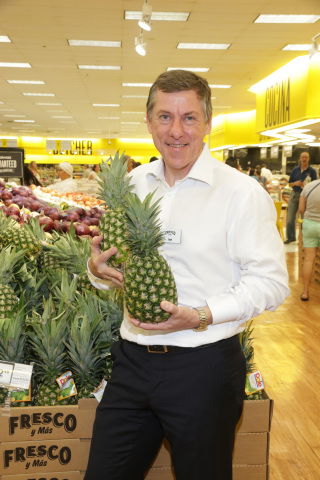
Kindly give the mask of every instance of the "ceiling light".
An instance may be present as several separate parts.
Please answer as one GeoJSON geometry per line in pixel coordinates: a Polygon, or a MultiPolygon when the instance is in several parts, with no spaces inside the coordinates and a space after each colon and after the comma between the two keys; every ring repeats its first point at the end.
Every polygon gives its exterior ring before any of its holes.
{"type": "Polygon", "coordinates": [[[148,1],[146,0],[145,0],[145,4],[144,2],[142,9],[142,14],[138,24],[142,29],[149,31],[151,30],[151,22],[152,8],[153,7],[148,5],[148,1]]]}
{"type": "Polygon", "coordinates": [[[112,66],[94,65],[78,65],[78,68],[81,69],[85,69],[102,70],[121,70],[121,66],[112,66]]]}
{"type": "Polygon", "coordinates": [[[94,107],[120,107],[120,104],[93,104],[94,107]]]}
{"type": "Polygon", "coordinates": [[[13,117],[18,118],[18,117],[22,118],[23,116],[25,119],[26,115],[21,115],[9,114],[5,114],[4,117],[13,117]]]}
{"type": "Polygon", "coordinates": [[[135,37],[135,47],[136,51],[139,55],[144,56],[146,55],[146,44],[143,39],[143,36],[142,31],[138,37],[135,37]]]}
{"type": "Polygon", "coordinates": [[[190,68],[180,67],[170,67],[166,69],[168,70],[166,71],[177,70],[183,70],[195,72],[207,72],[211,69],[209,68],[202,68],[194,67],[190,68]]]}
{"type": "Polygon", "coordinates": [[[320,143],[314,142],[310,143],[312,142],[308,143],[307,145],[315,147],[320,147],[320,143]]]}
{"type": "Polygon", "coordinates": [[[213,88],[218,89],[218,88],[221,89],[226,89],[231,88],[231,85],[222,85],[210,84],[209,86],[212,90],[213,88]]]}
{"type": "Polygon", "coordinates": [[[4,67],[21,68],[31,68],[31,65],[28,63],[22,63],[4,62],[0,62],[0,67],[4,67]]]}
{"type": "Polygon", "coordinates": [[[9,37],[4,35],[0,35],[0,42],[9,43],[11,43],[11,41],[9,37]]]}
{"type": "Polygon", "coordinates": [[[288,44],[281,50],[286,51],[308,51],[310,48],[310,44],[288,44]]]}
{"type": "Polygon", "coordinates": [[[121,41],[100,41],[80,40],[68,40],[69,45],[72,46],[80,46],[99,47],[121,47],[121,41]]]}
{"type": "MultiPolygon", "coordinates": [[[[189,17],[190,13],[191,12],[153,12],[151,16],[151,20],[162,21],[187,21],[189,17]]],[[[141,16],[141,12],[139,11],[125,11],[125,20],[140,20],[141,16]]]]}
{"type": "Polygon", "coordinates": [[[259,15],[255,21],[253,22],[256,23],[280,23],[278,24],[291,23],[293,24],[298,23],[313,23],[317,22],[320,18],[320,16],[318,15],[280,15],[267,14],[263,15],[259,15]]]}
{"type": "Polygon", "coordinates": [[[317,41],[316,40],[320,35],[320,33],[318,34],[312,38],[312,42],[311,46],[309,50],[309,56],[310,58],[316,54],[319,53],[319,45],[317,41]]]}
{"type": "Polygon", "coordinates": [[[35,103],[35,105],[40,106],[60,106],[63,104],[59,103],[43,103],[39,102],[41,103],[35,103]]]}
{"type": "Polygon", "coordinates": [[[35,123],[35,120],[13,120],[14,122],[29,123],[35,123]]]}
{"type": "Polygon", "coordinates": [[[231,44],[223,44],[205,43],[178,43],[177,49],[206,49],[211,50],[209,49],[225,50],[229,48],[231,44]]]}
{"type": "Polygon", "coordinates": [[[55,94],[49,93],[27,93],[23,92],[23,95],[28,96],[46,96],[51,97],[55,96],[55,94]]]}
{"type": "Polygon", "coordinates": [[[45,84],[45,82],[43,81],[20,80],[8,80],[6,81],[10,84],[45,84]]]}
{"type": "Polygon", "coordinates": [[[152,85],[152,83],[122,83],[122,86],[125,87],[146,87],[150,88],[152,85]]]}

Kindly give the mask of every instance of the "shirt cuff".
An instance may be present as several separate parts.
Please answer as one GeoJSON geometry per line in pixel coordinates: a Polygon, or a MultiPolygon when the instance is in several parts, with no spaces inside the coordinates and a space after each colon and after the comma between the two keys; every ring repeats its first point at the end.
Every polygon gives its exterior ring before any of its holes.
{"type": "Polygon", "coordinates": [[[90,257],[87,262],[87,269],[88,277],[92,285],[96,288],[102,290],[108,290],[114,288],[115,288],[115,284],[111,281],[106,280],[95,276],[90,270],[89,265],[90,257]]]}

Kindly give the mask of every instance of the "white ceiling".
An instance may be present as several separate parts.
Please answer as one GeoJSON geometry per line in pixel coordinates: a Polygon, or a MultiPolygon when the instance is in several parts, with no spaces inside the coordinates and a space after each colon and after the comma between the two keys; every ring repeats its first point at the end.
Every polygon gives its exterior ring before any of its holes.
{"type": "Polygon", "coordinates": [[[142,10],[143,0],[0,0],[0,35],[7,35],[12,43],[0,43],[0,62],[28,62],[33,67],[28,69],[0,67],[0,136],[32,136],[70,138],[116,138],[149,137],[144,118],[146,99],[130,99],[122,96],[133,94],[147,95],[148,87],[123,87],[122,83],[135,82],[152,83],[158,75],[169,67],[210,67],[209,73],[201,74],[212,84],[230,84],[232,88],[212,90],[214,115],[255,109],[255,97],[248,88],[297,56],[299,52],[281,51],[286,44],[311,44],[311,38],[320,32],[320,21],[313,24],[255,24],[254,20],[261,14],[320,14],[320,0],[213,0],[148,0],[154,11],[191,12],[187,22],[152,21],[152,31],[143,33],[147,46],[147,55],[143,58],[136,53],[134,42],[140,31],[136,20],[124,20],[124,10],[142,10]],[[230,43],[228,50],[214,50],[196,51],[177,49],[177,42],[217,43],[230,43]],[[84,40],[121,41],[121,48],[85,47],[69,46],[67,39],[84,40]],[[79,70],[77,64],[122,66],[120,71],[79,70]],[[9,84],[6,80],[43,80],[46,85],[25,85],[9,84]],[[13,123],[13,118],[4,115],[26,115],[20,119],[35,120],[34,124],[13,123]],[[23,96],[23,92],[54,93],[54,97],[23,96]],[[119,108],[93,107],[93,103],[102,104],[120,104],[119,108]],[[62,103],[60,106],[36,106],[36,102],[62,103]],[[119,120],[104,120],[97,117],[119,117],[119,120]],[[141,122],[132,125],[121,122],[141,122]],[[72,117],[58,119],[53,116],[72,117]]]}

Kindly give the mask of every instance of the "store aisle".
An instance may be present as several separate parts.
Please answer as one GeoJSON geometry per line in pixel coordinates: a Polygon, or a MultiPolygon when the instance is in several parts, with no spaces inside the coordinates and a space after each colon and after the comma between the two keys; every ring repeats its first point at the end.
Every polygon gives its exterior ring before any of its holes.
{"type": "Polygon", "coordinates": [[[274,401],[274,411],[271,430],[270,465],[270,480],[320,480],[320,391],[319,387],[320,375],[319,367],[320,363],[320,284],[311,284],[309,302],[302,302],[299,297],[302,290],[302,280],[299,276],[298,267],[298,248],[285,248],[290,280],[291,295],[275,313],[266,312],[256,319],[254,333],[255,359],[257,367],[261,372],[269,395],[274,401]]]}

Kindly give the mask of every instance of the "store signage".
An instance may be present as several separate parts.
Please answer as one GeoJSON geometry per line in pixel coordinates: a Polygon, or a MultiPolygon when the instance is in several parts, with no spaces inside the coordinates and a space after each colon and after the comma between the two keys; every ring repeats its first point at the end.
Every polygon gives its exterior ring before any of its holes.
{"type": "Polygon", "coordinates": [[[279,82],[275,83],[266,89],[265,94],[265,128],[270,128],[286,123],[290,121],[290,78],[288,77],[279,82]]]}
{"type": "Polygon", "coordinates": [[[0,149],[0,177],[4,178],[15,177],[21,178],[23,175],[24,151],[11,151],[8,149],[0,149]]]}
{"type": "Polygon", "coordinates": [[[267,148],[263,147],[264,148],[260,148],[260,159],[266,159],[267,157],[267,148]]]}
{"type": "MultiPolygon", "coordinates": [[[[75,140],[71,141],[71,148],[67,150],[63,149],[64,155],[92,155],[93,145],[92,141],[90,140],[75,140]]],[[[57,146],[57,149],[51,152],[55,155],[60,155],[61,153],[62,148],[61,147],[61,151],[57,146]]],[[[62,146],[62,141],[57,141],[57,144],[60,144],[62,146]]]]}
{"type": "Polygon", "coordinates": [[[279,152],[279,147],[277,146],[272,146],[271,149],[271,158],[278,158],[279,152]]]}

